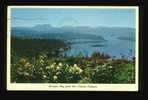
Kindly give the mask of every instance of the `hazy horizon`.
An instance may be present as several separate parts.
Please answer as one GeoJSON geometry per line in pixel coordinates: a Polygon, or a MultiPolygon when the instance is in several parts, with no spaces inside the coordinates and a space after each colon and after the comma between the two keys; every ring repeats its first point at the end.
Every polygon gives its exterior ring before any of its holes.
{"type": "Polygon", "coordinates": [[[136,17],[135,9],[95,9],[88,9],[90,8],[84,9],[80,9],[82,8],[77,9],[73,8],[69,9],[65,8],[64,9],[56,8],[43,8],[45,9],[37,8],[26,8],[28,9],[23,8],[19,9],[20,8],[13,8],[11,14],[12,27],[32,27],[38,25],[48,24],[52,26],[53,27],[59,27],[70,26],[77,27],[81,26],[92,27],[124,27],[135,28],[135,15],[136,17]]]}
{"type": "Polygon", "coordinates": [[[71,27],[83,27],[96,28],[128,28],[135,29],[135,27],[131,27],[121,26],[94,26],[96,27],[90,26],[69,26],[71,25],[67,26],[69,25],[62,26],[56,27],[58,26],[53,26],[49,24],[36,24],[38,25],[28,26],[11,26],[12,28],[17,27],[18,27],[22,28],[20,27],[25,28],[33,28],[40,25],[40,26],[44,25],[48,25],[53,28],[58,28],[71,27]]]}

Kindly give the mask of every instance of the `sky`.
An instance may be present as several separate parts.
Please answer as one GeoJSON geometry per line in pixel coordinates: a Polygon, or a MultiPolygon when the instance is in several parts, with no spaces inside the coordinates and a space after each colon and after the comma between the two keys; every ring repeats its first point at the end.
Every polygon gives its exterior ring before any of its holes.
{"type": "Polygon", "coordinates": [[[99,27],[129,27],[134,28],[135,26],[135,9],[95,9],[91,9],[87,8],[85,9],[77,8],[79,9],[71,8],[66,8],[60,9],[62,8],[29,8],[12,8],[11,13],[11,23],[12,27],[31,27],[36,25],[45,24],[49,24],[54,27],[71,26],[80,26],[99,27]]]}

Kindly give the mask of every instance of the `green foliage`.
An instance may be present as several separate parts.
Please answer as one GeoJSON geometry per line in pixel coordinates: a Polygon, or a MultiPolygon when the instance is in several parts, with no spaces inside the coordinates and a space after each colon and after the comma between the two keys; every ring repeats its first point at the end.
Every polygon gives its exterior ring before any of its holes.
{"type": "MultiPolygon", "coordinates": [[[[115,59],[114,61],[106,59],[106,62],[108,63],[101,64],[97,63],[94,59],[95,58],[85,59],[87,58],[81,56],[71,57],[58,57],[52,58],[48,57],[45,53],[42,53],[36,57],[33,57],[30,61],[29,59],[20,57],[21,58],[13,59],[16,58],[12,56],[13,60],[12,64],[11,65],[11,71],[12,73],[11,82],[24,83],[134,83],[135,81],[135,66],[133,62],[131,61],[126,62],[128,63],[119,63],[115,64],[115,59]]],[[[119,61],[122,62],[122,60],[119,61]]],[[[97,60],[100,61],[102,60],[97,60]]]]}
{"type": "Polygon", "coordinates": [[[27,56],[27,57],[34,56],[38,55],[40,52],[46,52],[46,54],[48,50],[48,56],[58,56],[60,53],[68,48],[68,44],[63,41],[65,40],[53,39],[28,39],[12,37],[11,40],[12,51],[15,51],[15,53],[18,53],[16,54],[22,57],[27,56]],[[60,49],[63,51],[58,50],[60,49]]]}
{"type": "Polygon", "coordinates": [[[102,65],[95,66],[97,67],[95,68],[93,73],[92,74],[91,78],[94,84],[95,83],[112,83],[114,79],[114,73],[113,75],[114,67],[111,65],[106,64],[102,65]]]}
{"type": "Polygon", "coordinates": [[[118,65],[116,69],[115,70],[116,74],[115,75],[115,83],[118,83],[119,81],[123,83],[134,83],[135,81],[135,65],[133,63],[130,63],[126,64],[118,65]]]}
{"type": "Polygon", "coordinates": [[[134,83],[135,81],[135,57],[133,60],[119,59],[114,59],[110,57],[110,56],[103,53],[98,52],[94,52],[91,57],[85,57],[81,52],[79,55],[75,56],[71,56],[71,57],[62,55],[63,51],[59,49],[61,49],[66,50],[63,48],[67,48],[67,45],[62,40],[58,40],[52,39],[53,40],[31,39],[17,39],[12,38],[11,62],[11,82],[14,83],[14,82],[19,83],[134,83]]]}

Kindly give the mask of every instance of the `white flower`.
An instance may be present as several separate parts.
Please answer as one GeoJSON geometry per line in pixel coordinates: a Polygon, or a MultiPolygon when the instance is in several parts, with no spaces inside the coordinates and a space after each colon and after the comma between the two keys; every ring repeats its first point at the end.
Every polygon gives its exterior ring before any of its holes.
{"type": "Polygon", "coordinates": [[[40,71],[44,70],[42,69],[44,68],[39,68],[40,71]]]}
{"type": "Polygon", "coordinates": [[[84,71],[80,68],[77,68],[76,73],[78,74],[80,74],[84,71]]]}
{"type": "Polygon", "coordinates": [[[80,68],[78,67],[74,67],[77,69],[75,70],[80,70],[80,68]]]}
{"type": "Polygon", "coordinates": [[[81,73],[84,71],[81,69],[78,71],[81,73]]]}
{"type": "Polygon", "coordinates": [[[47,76],[45,75],[43,75],[43,78],[47,78],[47,76]]]}
{"type": "Polygon", "coordinates": [[[58,66],[55,68],[58,70],[60,70],[60,67],[58,66]]]}
{"type": "Polygon", "coordinates": [[[31,65],[27,62],[25,65],[25,67],[29,67],[27,66],[31,65]]]}
{"type": "Polygon", "coordinates": [[[25,72],[24,74],[25,76],[29,76],[29,73],[25,72]]]}
{"type": "Polygon", "coordinates": [[[57,64],[60,66],[62,66],[62,63],[57,64]]]}
{"type": "Polygon", "coordinates": [[[56,65],[53,64],[49,66],[51,67],[52,68],[56,65]]]}
{"type": "Polygon", "coordinates": [[[71,67],[69,70],[70,74],[72,71],[71,67]]]}
{"type": "Polygon", "coordinates": [[[46,69],[50,69],[50,66],[46,66],[46,69]]]}
{"type": "Polygon", "coordinates": [[[83,70],[76,65],[75,66],[70,68],[69,71],[71,73],[75,74],[79,74],[83,72],[83,70]]]}
{"type": "Polygon", "coordinates": [[[78,67],[77,64],[74,64],[74,67],[78,67]]]}
{"type": "Polygon", "coordinates": [[[70,65],[66,64],[66,68],[67,67],[70,65]]]}
{"type": "Polygon", "coordinates": [[[59,75],[60,73],[61,72],[57,72],[56,75],[59,75]]]}
{"type": "Polygon", "coordinates": [[[113,66],[109,66],[109,68],[113,68],[113,66]]]}
{"type": "Polygon", "coordinates": [[[55,74],[55,76],[53,76],[53,79],[56,80],[58,78],[55,74]]]}

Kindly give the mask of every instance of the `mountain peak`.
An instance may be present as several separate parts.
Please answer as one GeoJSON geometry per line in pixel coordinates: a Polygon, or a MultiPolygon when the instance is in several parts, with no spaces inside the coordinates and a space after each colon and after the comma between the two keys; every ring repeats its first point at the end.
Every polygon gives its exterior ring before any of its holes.
{"type": "Polygon", "coordinates": [[[49,24],[38,24],[40,25],[36,25],[32,28],[49,28],[53,27],[49,24]]]}

